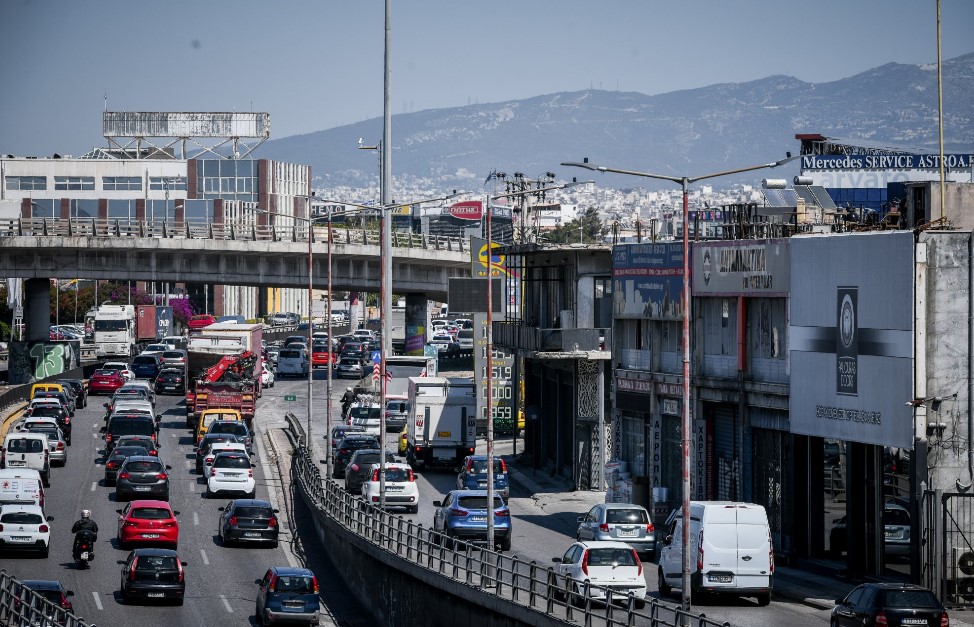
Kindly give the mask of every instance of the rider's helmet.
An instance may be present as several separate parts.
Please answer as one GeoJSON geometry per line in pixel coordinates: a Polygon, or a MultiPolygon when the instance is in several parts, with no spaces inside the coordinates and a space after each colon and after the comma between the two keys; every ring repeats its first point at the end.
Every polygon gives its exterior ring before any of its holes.
{"type": "Polygon", "coordinates": [[[91,511],[86,509],[81,511],[81,518],[84,519],[89,519],[91,516],[91,511]]]}

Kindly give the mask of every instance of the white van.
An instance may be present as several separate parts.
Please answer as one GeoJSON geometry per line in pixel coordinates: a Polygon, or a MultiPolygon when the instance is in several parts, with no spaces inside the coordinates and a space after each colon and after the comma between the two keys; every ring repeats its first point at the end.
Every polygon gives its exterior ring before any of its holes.
{"type": "Polygon", "coordinates": [[[31,469],[1,469],[0,474],[0,504],[35,504],[44,507],[44,485],[39,472],[31,469]]]}
{"type": "Polygon", "coordinates": [[[34,433],[23,431],[16,431],[7,435],[0,453],[0,465],[5,469],[32,469],[38,471],[45,486],[49,485],[50,473],[49,444],[47,436],[42,433],[34,433]]]}
{"type": "MultiPolygon", "coordinates": [[[[692,501],[690,505],[690,566],[691,596],[701,593],[720,593],[744,596],[756,596],[760,605],[764,606],[770,603],[773,581],[773,551],[767,514],[763,506],[749,503],[712,501],[692,501]]],[[[682,510],[676,510],[670,517],[660,554],[658,578],[660,594],[665,597],[671,595],[673,588],[682,588],[682,510]]]]}
{"type": "Polygon", "coordinates": [[[307,377],[309,370],[308,354],[307,349],[301,346],[292,346],[280,349],[277,362],[276,377],[281,378],[285,376],[300,376],[307,377]]]}

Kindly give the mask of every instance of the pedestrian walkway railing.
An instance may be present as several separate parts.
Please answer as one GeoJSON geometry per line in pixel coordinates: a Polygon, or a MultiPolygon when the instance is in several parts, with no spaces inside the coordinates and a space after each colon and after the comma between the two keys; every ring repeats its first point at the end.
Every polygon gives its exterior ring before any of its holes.
{"type": "Polygon", "coordinates": [[[569,580],[556,574],[553,568],[453,538],[389,512],[350,494],[329,478],[323,478],[319,466],[308,451],[300,421],[291,414],[286,414],[293,441],[297,443],[292,460],[292,474],[308,507],[338,523],[348,532],[365,539],[393,555],[447,578],[470,586],[509,602],[530,607],[572,625],[607,627],[635,625],[647,625],[651,627],[730,627],[730,623],[711,620],[704,614],[689,612],[654,598],[636,599],[631,593],[624,595],[610,589],[569,580]]]}
{"type": "MultiPolygon", "coordinates": [[[[166,219],[139,220],[124,218],[17,218],[0,220],[0,237],[27,236],[51,236],[117,238],[201,239],[242,241],[307,242],[309,235],[308,223],[295,220],[293,225],[269,225],[250,223],[218,223],[205,219],[187,219],[175,221],[166,219]]],[[[316,225],[309,231],[313,243],[326,243],[330,229],[332,243],[339,245],[380,245],[380,231],[374,227],[345,224],[316,225]]],[[[421,234],[393,230],[392,247],[464,252],[466,244],[463,238],[421,234]]],[[[286,215],[280,218],[290,220],[286,215]]]]}
{"type": "Polygon", "coordinates": [[[93,623],[88,622],[26,587],[4,570],[0,570],[0,625],[42,627],[95,627],[93,623]]]}

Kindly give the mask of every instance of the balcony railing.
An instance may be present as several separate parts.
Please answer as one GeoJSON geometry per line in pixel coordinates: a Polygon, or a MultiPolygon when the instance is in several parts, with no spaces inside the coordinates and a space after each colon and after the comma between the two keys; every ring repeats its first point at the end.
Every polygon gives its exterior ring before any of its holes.
{"type": "Polygon", "coordinates": [[[611,328],[541,328],[529,326],[519,321],[493,322],[493,341],[495,345],[521,351],[534,352],[552,352],[605,351],[611,344],[611,328]]]}

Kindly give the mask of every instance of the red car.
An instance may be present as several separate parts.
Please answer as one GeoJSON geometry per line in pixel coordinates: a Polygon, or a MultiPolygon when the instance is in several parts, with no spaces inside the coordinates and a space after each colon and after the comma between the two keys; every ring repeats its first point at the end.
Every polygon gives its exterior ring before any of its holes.
{"type": "Polygon", "coordinates": [[[112,394],[125,383],[125,379],[121,372],[117,370],[108,370],[100,369],[96,370],[89,381],[89,394],[112,394]]]}
{"type": "Polygon", "coordinates": [[[198,315],[193,315],[188,322],[189,329],[202,329],[216,322],[216,318],[210,314],[200,314],[198,315]]]}
{"type": "Polygon", "coordinates": [[[329,351],[326,343],[318,344],[317,343],[313,345],[312,352],[312,367],[314,368],[334,366],[337,361],[338,354],[329,351]]]}
{"type": "Polygon", "coordinates": [[[179,525],[176,516],[180,513],[173,510],[168,502],[157,500],[133,500],[123,509],[117,510],[119,514],[117,536],[120,548],[124,548],[134,543],[156,546],[161,545],[167,545],[175,549],[178,543],[179,525]]]}

